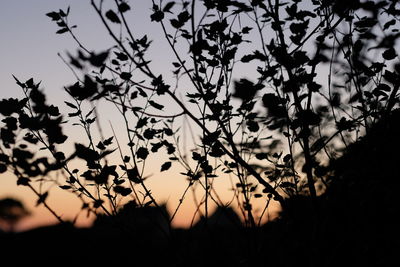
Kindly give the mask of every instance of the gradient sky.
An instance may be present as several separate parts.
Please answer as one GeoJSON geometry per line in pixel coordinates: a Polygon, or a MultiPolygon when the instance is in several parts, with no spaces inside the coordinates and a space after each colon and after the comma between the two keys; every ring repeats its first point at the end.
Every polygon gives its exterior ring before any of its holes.
{"type": "MultiPolygon", "coordinates": [[[[63,100],[69,100],[62,88],[75,82],[75,78],[72,73],[57,55],[59,53],[65,55],[65,51],[76,52],[77,45],[68,34],[59,35],[54,33],[59,29],[45,14],[54,10],[71,8],[69,19],[70,23],[79,25],[75,32],[83,44],[91,50],[100,51],[110,48],[113,44],[112,40],[107,34],[97,15],[90,5],[90,1],[78,0],[0,0],[0,32],[2,39],[0,46],[0,62],[1,98],[8,97],[21,97],[21,92],[13,79],[12,74],[24,81],[32,77],[37,81],[42,80],[42,88],[45,92],[49,102],[64,108],[63,100]]],[[[167,72],[172,69],[172,59],[162,35],[159,25],[150,22],[151,5],[149,0],[130,0],[132,10],[128,15],[128,21],[137,35],[149,34],[150,39],[154,39],[150,53],[155,73],[167,72]]],[[[9,196],[21,199],[33,213],[31,217],[22,222],[19,229],[25,229],[56,222],[46,209],[34,207],[36,200],[32,192],[26,188],[16,186],[14,177],[9,174],[2,174],[0,178],[0,198],[9,196]]],[[[170,211],[174,209],[180,197],[176,192],[182,193],[187,183],[183,176],[178,175],[172,168],[169,172],[155,178],[149,179],[149,187],[156,196],[163,201],[168,201],[170,211]]],[[[67,219],[72,219],[80,209],[80,202],[71,194],[55,188],[50,193],[49,202],[52,207],[67,219]]],[[[195,209],[189,196],[183,206],[175,223],[179,226],[187,226],[195,209]]],[[[105,121],[110,120],[118,125],[118,119],[113,117],[115,113],[107,110],[105,121]]],[[[225,192],[230,183],[225,181],[216,181],[217,188],[222,188],[225,192]]],[[[82,214],[78,219],[79,225],[87,225],[91,222],[82,214]]],[[[79,134],[74,130],[67,134],[78,139],[79,134]]],[[[153,170],[150,163],[148,167],[150,174],[153,170]]],[[[227,194],[225,199],[229,200],[231,195],[227,194]]]]}
{"type": "MultiPolygon", "coordinates": [[[[69,17],[70,23],[77,24],[76,35],[91,50],[100,51],[109,48],[113,44],[101,25],[97,15],[90,5],[90,1],[74,0],[0,0],[0,32],[2,39],[0,46],[0,62],[1,98],[8,97],[21,97],[21,92],[13,79],[12,74],[23,81],[32,77],[37,81],[42,81],[42,88],[46,93],[49,102],[62,106],[66,106],[62,103],[67,97],[61,88],[75,82],[75,78],[67,67],[57,55],[59,52],[64,55],[67,50],[74,54],[76,50],[76,43],[66,34],[62,35],[54,34],[57,30],[57,25],[44,15],[51,11],[61,9],[65,10],[69,5],[72,11],[69,17]]],[[[16,186],[14,177],[9,174],[2,174],[0,182],[0,197],[10,196],[19,198],[33,211],[33,215],[22,223],[20,228],[24,229],[56,221],[49,215],[47,210],[41,207],[34,208],[35,198],[32,192],[25,188],[16,186]]],[[[147,1],[131,1],[133,10],[130,14],[130,24],[136,26],[134,30],[140,34],[146,33],[155,36],[159,34],[155,29],[157,25],[151,24],[149,19],[150,9],[147,1]],[[147,3],[146,7],[142,3],[147,3]]],[[[68,193],[56,189],[50,192],[49,202],[66,217],[72,218],[79,209],[81,203],[68,193]]],[[[154,57],[159,58],[166,54],[159,48],[155,47],[153,51],[154,57]]],[[[80,224],[85,224],[84,215],[80,224]]],[[[158,64],[161,69],[163,64],[158,64]]]]}

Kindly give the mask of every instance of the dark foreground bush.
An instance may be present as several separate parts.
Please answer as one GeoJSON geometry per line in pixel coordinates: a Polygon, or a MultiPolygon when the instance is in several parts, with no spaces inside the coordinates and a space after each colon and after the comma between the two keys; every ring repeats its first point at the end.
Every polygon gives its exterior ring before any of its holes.
{"type": "Polygon", "coordinates": [[[398,191],[400,179],[397,169],[397,159],[394,152],[400,150],[400,126],[400,112],[397,110],[389,117],[376,124],[366,136],[349,147],[342,157],[331,163],[332,176],[328,183],[328,189],[318,197],[318,211],[312,204],[311,197],[299,195],[286,200],[286,209],[281,212],[281,217],[258,228],[247,228],[240,225],[239,217],[229,208],[220,208],[207,220],[200,220],[192,229],[169,229],[167,224],[163,224],[164,219],[154,207],[140,208],[129,202],[116,217],[99,217],[90,229],[78,229],[69,224],[64,224],[32,230],[25,233],[1,234],[2,260],[16,264],[37,264],[44,265],[71,264],[84,265],[102,264],[135,266],[144,264],[148,266],[284,266],[387,266],[395,262],[399,247],[399,218],[398,191]]]}

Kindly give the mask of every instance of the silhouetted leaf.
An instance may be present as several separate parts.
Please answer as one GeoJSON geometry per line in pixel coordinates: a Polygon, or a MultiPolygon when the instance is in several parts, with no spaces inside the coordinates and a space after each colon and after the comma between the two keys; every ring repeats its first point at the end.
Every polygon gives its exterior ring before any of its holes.
{"type": "Polygon", "coordinates": [[[212,147],[210,153],[209,151],[209,156],[218,158],[224,155],[225,153],[222,149],[218,143],[215,143],[212,147]]]}
{"type": "Polygon", "coordinates": [[[109,51],[105,51],[97,54],[93,53],[92,52],[89,58],[89,61],[93,66],[98,67],[102,67],[105,61],[108,57],[109,51]]]}
{"type": "Polygon", "coordinates": [[[162,142],[158,142],[160,143],[151,143],[152,147],[151,150],[154,154],[155,153],[163,146],[162,142]]]}
{"type": "Polygon", "coordinates": [[[164,171],[168,170],[168,168],[169,170],[172,164],[170,161],[168,161],[166,162],[163,164],[162,164],[161,168],[161,172],[164,171]]]}
{"type": "Polygon", "coordinates": [[[245,123],[247,124],[247,128],[248,128],[250,132],[257,132],[260,128],[257,122],[256,122],[252,120],[249,120],[245,123]]]}
{"type": "Polygon", "coordinates": [[[27,101],[19,101],[18,99],[14,98],[10,98],[8,99],[1,99],[0,102],[0,114],[2,114],[4,116],[9,116],[14,113],[19,113],[23,108],[26,102],[27,101]]]}
{"type": "Polygon", "coordinates": [[[55,33],[58,34],[62,34],[69,31],[67,27],[65,27],[60,29],[55,33]]]}
{"type": "Polygon", "coordinates": [[[272,93],[268,93],[264,95],[262,99],[264,105],[268,110],[269,115],[280,118],[281,117],[286,117],[286,109],[284,105],[283,106],[283,102],[279,97],[272,93]]]}
{"type": "Polygon", "coordinates": [[[196,152],[192,152],[192,156],[193,160],[198,161],[202,161],[203,159],[203,158],[200,154],[196,152]]]}
{"type": "Polygon", "coordinates": [[[165,94],[166,90],[167,92],[170,86],[165,84],[163,80],[162,74],[161,76],[160,74],[157,78],[153,79],[152,83],[151,83],[156,89],[156,91],[158,95],[162,95],[165,94]]]}
{"type": "Polygon", "coordinates": [[[220,61],[221,63],[221,64],[225,65],[229,65],[231,61],[232,60],[233,60],[236,54],[237,50],[237,48],[235,47],[233,48],[225,51],[225,52],[222,57],[220,61]]]}
{"type": "Polygon", "coordinates": [[[80,115],[81,113],[80,109],[79,111],[77,111],[72,113],[68,113],[68,116],[71,117],[76,117],[80,115]]]}
{"type": "Polygon", "coordinates": [[[396,21],[397,20],[393,19],[389,21],[384,24],[383,30],[385,30],[389,28],[391,26],[395,25],[396,23],[396,21]]]}
{"type": "Polygon", "coordinates": [[[98,208],[101,207],[104,202],[103,200],[99,199],[98,199],[93,202],[93,206],[94,208],[98,208]]]}
{"type": "Polygon", "coordinates": [[[119,179],[115,178],[113,181],[116,185],[120,185],[124,183],[126,181],[123,179],[119,179]]]}
{"type": "Polygon", "coordinates": [[[117,59],[121,61],[125,61],[129,59],[127,55],[125,53],[119,52],[113,52],[117,55],[117,59]]]}
{"type": "Polygon", "coordinates": [[[161,10],[156,10],[150,17],[152,22],[153,21],[159,22],[163,20],[164,18],[164,12],[160,11],[161,10]]]}
{"type": "Polygon", "coordinates": [[[385,50],[382,55],[384,59],[388,60],[392,60],[392,59],[396,58],[397,55],[395,50],[394,48],[390,48],[386,50],[385,50]]]}
{"type": "Polygon", "coordinates": [[[113,188],[115,192],[122,195],[122,196],[126,196],[130,194],[133,191],[129,188],[126,188],[122,186],[118,185],[116,186],[113,187],[113,188]]]}
{"type": "Polygon", "coordinates": [[[63,10],[59,9],[59,13],[61,17],[66,17],[67,15],[63,10]]]}
{"type": "Polygon", "coordinates": [[[141,183],[141,181],[139,173],[137,169],[138,168],[131,168],[133,169],[128,169],[127,172],[128,179],[135,183],[141,183]]]}
{"type": "Polygon", "coordinates": [[[384,78],[389,82],[393,84],[397,84],[395,83],[397,82],[399,78],[397,74],[393,72],[386,69],[383,75],[384,78]]]}
{"type": "Polygon", "coordinates": [[[5,173],[7,170],[7,166],[5,164],[1,163],[0,164],[0,173],[5,173]]]}
{"type": "Polygon", "coordinates": [[[252,82],[246,79],[242,79],[239,81],[235,81],[234,88],[235,88],[234,93],[231,95],[238,98],[245,102],[252,100],[258,91],[265,87],[261,84],[255,84],[252,82]]]}
{"type": "Polygon", "coordinates": [[[130,161],[130,157],[128,156],[124,156],[123,160],[126,164],[127,163],[130,161]]]}
{"type": "Polygon", "coordinates": [[[188,21],[189,21],[189,20],[191,16],[189,12],[185,10],[178,14],[178,18],[179,22],[183,25],[188,21]]]}
{"type": "Polygon", "coordinates": [[[130,6],[125,2],[122,2],[118,4],[118,10],[123,13],[129,10],[130,10],[130,6]]]}
{"type": "Polygon", "coordinates": [[[148,121],[148,117],[142,117],[144,118],[140,118],[137,123],[136,128],[139,129],[146,125],[147,125],[148,121]]]}
{"type": "MultiPolygon", "coordinates": [[[[94,180],[96,184],[107,184],[108,182],[109,177],[112,176],[116,179],[118,178],[118,174],[116,171],[116,167],[115,165],[114,165],[109,166],[107,165],[102,168],[99,174],[94,175],[92,180],[94,180]]],[[[90,180],[89,178],[86,179],[90,180]]]]}
{"type": "Polygon", "coordinates": [[[85,160],[86,161],[89,168],[96,168],[98,164],[96,164],[96,162],[99,158],[99,153],[83,145],[78,143],[79,144],[75,144],[75,155],[80,158],[85,160]]]}
{"type": "Polygon", "coordinates": [[[73,188],[69,185],[63,185],[58,187],[62,188],[60,189],[67,190],[73,188]]]}
{"type": "Polygon", "coordinates": [[[48,105],[47,113],[48,115],[53,116],[59,116],[60,114],[58,107],[54,106],[55,105],[50,105],[49,107],[48,105]]]}
{"type": "Polygon", "coordinates": [[[67,90],[69,94],[73,97],[78,99],[79,100],[83,100],[93,96],[97,93],[98,93],[97,83],[92,80],[88,75],[85,75],[84,83],[82,87],[78,82],[73,85],[68,87],[67,90]]]}
{"type": "Polygon", "coordinates": [[[319,115],[310,110],[303,110],[302,112],[298,112],[297,115],[297,116],[301,123],[303,123],[307,125],[317,125],[320,123],[321,119],[319,115]]]}
{"type": "Polygon", "coordinates": [[[174,134],[172,130],[173,129],[168,128],[164,128],[163,130],[166,135],[168,136],[172,136],[174,134]]]}
{"type": "Polygon", "coordinates": [[[363,17],[358,21],[355,22],[354,25],[359,28],[370,28],[374,26],[377,22],[378,21],[374,18],[367,17],[363,17]]]}
{"type": "Polygon", "coordinates": [[[295,184],[288,182],[283,182],[279,185],[283,188],[291,188],[289,187],[294,188],[297,186],[295,184]]]}
{"type": "Polygon", "coordinates": [[[63,152],[59,151],[54,154],[54,158],[58,161],[62,161],[66,159],[65,154],[63,152]]]}
{"type": "Polygon", "coordinates": [[[102,142],[100,140],[99,143],[97,143],[96,147],[101,150],[107,149],[106,148],[102,142]]]}
{"type": "Polygon", "coordinates": [[[42,194],[38,197],[38,199],[36,203],[36,207],[37,206],[45,202],[48,196],[48,192],[46,192],[42,194]]]}
{"type": "Polygon", "coordinates": [[[141,147],[137,150],[136,155],[137,157],[144,160],[145,159],[146,159],[149,153],[147,149],[148,148],[142,147],[141,147]]]}
{"type": "Polygon", "coordinates": [[[147,128],[144,132],[143,134],[144,138],[149,139],[153,139],[155,134],[156,134],[157,131],[151,128],[147,128]]]}
{"type": "Polygon", "coordinates": [[[52,144],[56,143],[57,144],[61,144],[65,142],[68,137],[67,136],[63,134],[62,129],[60,125],[62,121],[62,117],[60,115],[60,117],[53,119],[47,119],[44,124],[44,132],[46,133],[49,143],[52,144]]]}
{"type": "Polygon", "coordinates": [[[105,14],[108,19],[112,22],[115,23],[120,24],[121,22],[119,18],[116,13],[112,10],[108,10],[105,14]]]}
{"type": "Polygon", "coordinates": [[[114,137],[112,136],[108,138],[103,141],[103,144],[106,146],[108,146],[112,144],[112,141],[114,137]]]}
{"type": "Polygon", "coordinates": [[[243,34],[247,34],[253,29],[250,27],[246,26],[242,28],[241,31],[243,34]]]}
{"type": "Polygon", "coordinates": [[[183,24],[178,21],[180,20],[175,19],[171,19],[170,22],[173,27],[177,29],[181,28],[183,25],[183,24]]]}
{"type": "Polygon", "coordinates": [[[342,131],[345,130],[349,130],[353,128],[354,126],[354,122],[352,121],[347,120],[345,117],[342,117],[338,123],[336,125],[337,129],[342,131]]]}
{"type": "Polygon", "coordinates": [[[127,81],[131,79],[132,78],[132,74],[128,72],[123,72],[120,74],[120,78],[124,80],[128,80],[127,81]]]}
{"type": "Polygon", "coordinates": [[[9,163],[9,159],[8,155],[1,153],[0,154],[0,162],[7,163],[9,163]]]}
{"type": "Polygon", "coordinates": [[[207,145],[211,146],[213,144],[217,141],[221,133],[220,129],[219,131],[218,129],[217,131],[210,133],[204,136],[203,141],[204,144],[207,145]]]}
{"type": "Polygon", "coordinates": [[[131,93],[130,98],[132,100],[137,98],[138,96],[138,91],[135,91],[131,93]]]}
{"type": "Polygon", "coordinates": [[[57,24],[59,27],[65,27],[68,25],[63,21],[58,21],[57,24]]]}
{"type": "Polygon", "coordinates": [[[298,51],[293,54],[294,63],[293,67],[299,67],[304,65],[310,61],[310,60],[305,51],[298,51]]]}
{"type": "Polygon", "coordinates": [[[74,109],[78,109],[78,107],[71,103],[66,101],[63,102],[69,107],[74,109]]]}
{"type": "Polygon", "coordinates": [[[26,186],[29,185],[30,179],[25,177],[20,177],[19,179],[18,177],[17,184],[18,185],[22,185],[26,186]]]}
{"type": "Polygon", "coordinates": [[[170,143],[165,140],[164,139],[163,143],[166,147],[167,149],[167,153],[169,154],[173,154],[176,150],[175,146],[171,143],[170,143]]]}
{"type": "Polygon", "coordinates": [[[376,90],[380,90],[385,92],[389,92],[391,91],[391,87],[389,85],[382,83],[380,83],[376,88],[376,90]]]}
{"type": "Polygon", "coordinates": [[[163,12],[167,12],[171,13],[171,11],[170,11],[173,7],[175,4],[175,3],[173,0],[172,2],[168,2],[165,6],[164,5],[163,12]]]}
{"type": "Polygon", "coordinates": [[[172,62],[173,66],[177,68],[181,67],[181,64],[177,62],[172,62]]]}
{"type": "Polygon", "coordinates": [[[113,150],[105,150],[100,153],[99,158],[100,159],[105,157],[110,154],[111,154],[117,150],[115,149],[111,149],[113,150]]]}
{"type": "Polygon", "coordinates": [[[59,13],[57,12],[53,12],[55,11],[51,12],[50,12],[45,15],[49,17],[54,21],[57,21],[61,19],[61,17],[59,13]]]}
{"type": "Polygon", "coordinates": [[[255,155],[257,159],[261,160],[266,159],[268,159],[268,154],[266,153],[258,153],[255,155]]]}
{"type": "Polygon", "coordinates": [[[283,161],[283,162],[287,163],[288,162],[292,159],[292,155],[290,154],[288,154],[284,156],[283,161]]]}
{"type": "Polygon", "coordinates": [[[147,96],[146,92],[142,89],[143,88],[137,87],[138,93],[139,91],[140,96],[144,97],[148,97],[147,96]]]}
{"type": "Polygon", "coordinates": [[[36,87],[35,86],[33,78],[29,78],[25,83],[26,87],[33,89],[39,89],[36,87]]]}
{"type": "Polygon", "coordinates": [[[13,117],[7,117],[1,121],[6,124],[7,129],[12,131],[17,130],[17,119],[13,117]]]}
{"type": "Polygon", "coordinates": [[[200,166],[205,174],[211,174],[213,171],[213,167],[209,164],[208,160],[206,160],[202,162],[201,161],[200,166]]]}
{"type": "Polygon", "coordinates": [[[151,100],[149,100],[148,103],[153,107],[159,110],[161,110],[165,107],[164,106],[155,102],[151,100]]]}
{"type": "Polygon", "coordinates": [[[313,81],[313,82],[307,84],[307,87],[313,92],[318,92],[319,90],[319,89],[323,86],[319,84],[313,81]]]}

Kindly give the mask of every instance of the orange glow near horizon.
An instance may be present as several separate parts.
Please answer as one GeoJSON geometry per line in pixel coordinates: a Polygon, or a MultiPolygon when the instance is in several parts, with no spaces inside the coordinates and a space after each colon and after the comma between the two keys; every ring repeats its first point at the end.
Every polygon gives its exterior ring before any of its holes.
{"type": "MultiPolygon", "coordinates": [[[[21,220],[16,227],[16,231],[24,231],[39,227],[46,226],[58,223],[57,219],[42,205],[36,206],[37,197],[28,188],[16,185],[14,179],[9,175],[0,175],[1,181],[7,181],[6,186],[3,186],[0,191],[0,197],[12,197],[22,201],[25,206],[31,213],[31,215],[21,220]]],[[[66,192],[58,188],[53,188],[50,192],[47,201],[50,207],[56,211],[65,221],[72,221],[77,217],[75,227],[90,227],[95,219],[94,215],[88,215],[87,211],[81,211],[82,202],[70,192],[66,192]]],[[[177,213],[171,225],[176,228],[188,228],[199,220],[199,213],[193,218],[197,208],[193,200],[193,196],[192,192],[188,192],[183,203],[177,213]]],[[[164,187],[162,185],[151,189],[160,204],[166,204],[169,214],[172,215],[178,205],[181,191],[178,193],[159,190],[164,187]]],[[[272,202],[268,211],[269,215],[264,215],[263,224],[269,219],[275,218],[279,209],[279,204],[272,202]]],[[[253,204],[255,217],[257,218],[264,208],[265,202],[257,198],[253,204]]],[[[232,197],[226,190],[219,195],[223,202],[228,203],[232,197]]],[[[214,203],[210,203],[209,208],[209,214],[212,214],[216,207],[214,203]]],[[[242,216],[234,201],[232,206],[236,211],[239,216],[242,216]]],[[[197,198],[200,199],[204,193],[197,191],[197,198]]],[[[204,204],[200,209],[204,215],[204,204]]],[[[175,187],[179,187],[179,183],[174,183],[175,187]]]]}
{"type": "MultiPolygon", "coordinates": [[[[160,172],[160,165],[169,158],[165,152],[150,154],[146,162],[143,176],[148,178],[145,182],[159,204],[166,204],[169,214],[173,214],[188,184],[186,177],[178,173],[185,172],[176,161],[168,171],[160,172]]],[[[33,214],[22,220],[15,230],[23,231],[42,226],[58,223],[57,219],[43,206],[35,206],[37,199],[33,192],[23,186],[17,186],[15,178],[12,173],[5,173],[0,176],[5,183],[0,190],[0,198],[10,196],[21,200],[33,214]]],[[[81,211],[82,203],[73,193],[60,189],[57,185],[64,185],[67,177],[61,174],[59,178],[49,177],[56,180],[58,184],[52,182],[46,183],[44,188],[49,189],[48,205],[66,221],[72,221],[76,218],[76,227],[90,227],[95,219],[94,215],[88,215],[86,211],[81,211]]],[[[111,126],[106,123],[113,121],[113,127],[117,134],[118,142],[122,145],[128,143],[125,132],[119,114],[108,105],[100,102],[98,109],[105,112],[100,121],[104,138],[112,136],[111,126]]],[[[172,227],[183,228],[188,228],[200,218],[200,213],[196,213],[197,207],[194,202],[192,190],[189,190],[172,223],[172,227]]],[[[230,181],[227,175],[212,179],[213,187],[224,205],[231,202],[238,215],[242,216],[236,200],[232,200],[233,196],[232,185],[238,181],[230,181]]],[[[63,151],[67,157],[72,154],[75,141],[86,145],[88,139],[80,127],[71,125],[74,121],[72,120],[64,128],[64,132],[68,134],[69,138],[66,143],[59,146],[58,150],[63,151]]],[[[266,202],[265,198],[251,200],[256,221],[264,208],[266,202]]],[[[263,215],[263,222],[276,216],[280,206],[272,202],[267,214],[263,215]]],[[[84,172],[87,168],[82,160],[73,160],[68,163],[70,171],[75,168],[79,169],[80,173],[84,172]]],[[[121,164],[120,153],[116,151],[107,157],[108,164],[117,165],[121,164]]],[[[195,192],[198,202],[204,195],[204,191],[199,184],[195,192]]],[[[216,206],[210,199],[209,204],[209,215],[215,210],[216,206]]],[[[117,148],[115,138],[110,148],[117,148]]],[[[123,201],[127,201],[133,198],[126,196],[123,201]]],[[[95,136],[95,144],[99,141],[99,137],[95,136]]],[[[138,190],[142,190],[140,185],[136,185],[138,190]]],[[[187,149],[190,142],[185,143],[187,149]]],[[[204,205],[200,208],[204,213],[204,205]]],[[[94,133],[98,132],[94,127],[94,133]]],[[[126,145],[121,149],[127,149],[126,145]]],[[[123,152],[129,154],[128,150],[123,152]]]]}

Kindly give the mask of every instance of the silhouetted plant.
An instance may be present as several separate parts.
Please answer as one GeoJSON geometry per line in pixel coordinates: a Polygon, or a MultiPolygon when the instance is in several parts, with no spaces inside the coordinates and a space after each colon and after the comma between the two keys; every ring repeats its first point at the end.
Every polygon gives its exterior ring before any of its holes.
{"type": "Polygon", "coordinates": [[[19,222],[21,220],[27,216],[31,214],[30,213],[24,206],[20,201],[13,198],[2,198],[4,199],[0,199],[0,220],[5,228],[4,230],[6,230],[12,232],[14,231],[16,226],[19,222]]]}
{"type": "Polygon", "coordinates": [[[205,207],[203,217],[208,218],[209,202],[225,208],[213,186],[213,179],[235,178],[235,195],[247,226],[253,227],[260,223],[255,216],[253,207],[254,199],[263,198],[266,210],[273,200],[285,206],[285,198],[306,194],[310,196],[314,212],[318,213],[318,193],[329,187],[327,163],[341,155],[343,149],[366,133],[374,123],[388,116],[398,104],[400,66],[397,61],[396,44],[399,34],[397,29],[399,10],[396,1],[300,1],[284,2],[267,0],[235,1],[150,1],[152,10],[150,20],[159,24],[173,56],[173,80],[153,70],[149,48],[152,42],[147,35],[137,36],[127,21],[131,7],[127,1],[115,0],[112,7],[108,2],[91,0],[92,6],[114,43],[113,47],[97,52],[91,50],[75,35],[74,28],[68,21],[70,9],[51,12],[47,14],[59,27],[57,34],[69,34],[79,46],[76,55],[68,54],[66,62],[76,75],[78,81],[65,88],[71,99],[64,102],[71,111],[63,117],[57,107],[48,104],[37,83],[30,79],[26,82],[16,81],[26,96],[22,99],[2,99],[0,109],[2,116],[0,171],[10,170],[17,176],[19,185],[29,186],[39,197],[38,203],[46,204],[48,192],[35,189],[32,182],[44,183],[44,177],[53,181],[51,173],[58,170],[67,177],[59,187],[74,193],[82,200],[84,209],[97,214],[98,210],[107,215],[119,215],[121,199],[133,198],[138,207],[161,206],[146,184],[146,160],[156,154],[166,152],[168,159],[159,166],[161,173],[179,164],[188,184],[175,213],[170,216],[163,211],[165,221],[171,222],[190,188],[201,186],[205,194],[196,205],[205,207]],[[96,108],[99,101],[112,102],[124,121],[127,136],[103,136],[100,125],[101,111],[96,108]],[[72,155],[65,155],[61,148],[67,138],[61,129],[67,118],[83,130],[88,140],[75,143],[72,155]],[[191,150],[182,144],[183,135],[179,129],[188,125],[197,129],[191,141],[191,150]],[[107,158],[112,153],[120,155],[120,164],[113,164],[107,158]],[[72,168],[75,159],[84,160],[86,167],[72,168]],[[244,69],[255,70],[247,77],[241,77],[244,69]],[[180,110],[177,114],[168,111],[171,104],[180,110]],[[50,153],[43,156],[38,151],[43,149],[50,153]],[[99,132],[92,130],[96,122],[99,132]],[[126,145],[118,140],[128,140],[126,145]]]}

